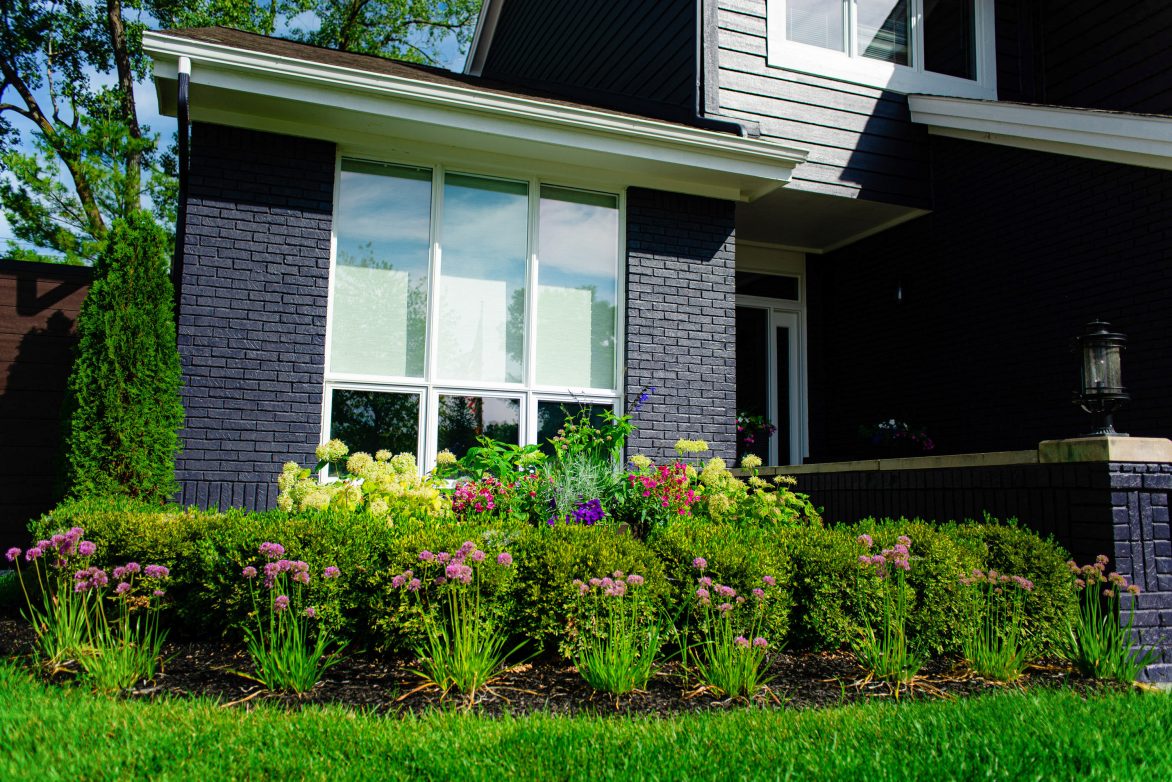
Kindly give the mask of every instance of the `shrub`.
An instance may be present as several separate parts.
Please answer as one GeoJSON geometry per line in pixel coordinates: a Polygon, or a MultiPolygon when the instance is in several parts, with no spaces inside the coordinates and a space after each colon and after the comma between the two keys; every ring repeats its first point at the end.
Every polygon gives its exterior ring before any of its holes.
{"type": "Polygon", "coordinates": [[[172,308],[173,291],[168,274],[168,242],[161,228],[144,212],[132,212],[127,219],[114,221],[109,239],[95,266],[95,278],[76,321],[79,340],[74,365],[67,385],[66,487],[69,496],[80,497],[119,494],[161,503],[175,495],[174,458],[179,449],[178,431],[185,415],[179,398],[180,366],[172,308]]]}

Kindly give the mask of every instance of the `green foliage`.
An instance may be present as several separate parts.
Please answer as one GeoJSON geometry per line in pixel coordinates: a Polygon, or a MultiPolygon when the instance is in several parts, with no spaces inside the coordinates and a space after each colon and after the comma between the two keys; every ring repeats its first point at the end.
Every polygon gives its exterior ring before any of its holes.
{"type": "Polygon", "coordinates": [[[561,465],[574,461],[584,460],[611,467],[619,463],[627,438],[635,429],[631,415],[616,416],[612,410],[604,410],[596,417],[591,407],[584,407],[575,415],[568,415],[562,428],[550,442],[553,447],[556,462],[561,465]]]}
{"type": "MultiPolygon", "coordinates": [[[[700,639],[695,646],[688,649],[687,661],[693,663],[700,683],[729,698],[752,697],[766,681],[762,669],[770,646],[779,651],[785,645],[778,639],[772,644],[762,635],[769,605],[778,588],[763,579],[760,587],[754,589],[750,596],[737,594],[737,590],[701,575],[696,597],[700,613],[699,633],[700,639]]],[[[693,561],[701,574],[707,571],[707,563],[703,559],[693,561]]]]}
{"type": "Polygon", "coordinates": [[[983,598],[983,610],[977,630],[963,645],[964,658],[975,675],[996,681],[1011,682],[1020,678],[1038,645],[1026,632],[1022,618],[1032,585],[1029,581],[1018,576],[1005,576],[994,571],[987,573],[977,570],[961,580],[965,585],[979,591],[983,598]]]}
{"type": "Polygon", "coordinates": [[[479,445],[468,449],[467,453],[458,462],[456,473],[478,479],[486,475],[492,476],[502,481],[510,481],[530,469],[540,467],[547,458],[536,444],[522,445],[503,443],[485,436],[480,436],[476,438],[479,445]]]}
{"type": "Polygon", "coordinates": [[[893,548],[884,550],[866,563],[861,562],[855,576],[865,583],[865,591],[880,595],[881,611],[877,622],[864,615],[862,631],[852,641],[852,648],[860,663],[870,675],[894,685],[897,698],[899,694],[899,685],[909,684],[925,661],[926,656],[913,650],[908,634],[910,593],[907,573],[911,570],[910,555],[911,538],[902,535],[893,548]]]}
{"type": "Polygon", "coordinates": [[[1126,577],[1114,572],[1108,574],[1104,571],[1109,558],[1105,555],[1098,555],[1096,563],[1079,568],[1072,560],[1069,565],[1080,593],[1079,609],[1066,634],[1060,637],[1058,646],[1063,655],[1084,675],[1129,684],[1135,681],[1143,669],[1159,659],[1159,650],[1153,647],[1134,644],[1135,598],[1140,592],[1139,586],[1127,584],[1126,577]],[[1121,616],[1121,600],[1125,594],[1129,597],[1126,622],[1121,616]]]}
{"type": "Polygon", "coordinates": [[[73,497],[122,495],[160,503],[175,495],[174,457],[179,449],[178,431],[185,415],[179,396],[181,378],[172,308],[172,287],[167,271],[167,241],[162,231],[142,211],[116,222],[95,271],[95,279],[79,315],[77,356],[68,384],[66,455],[68,492],[73,497]]]}
{"type": "Polygon", "coordinates": [[[656,660],[665,634],[661,629],[662,618],[654,615],[649,605],[644,577],[615,571],[609,575],[574,582],[580,596],[572,619],[578,631],[578,642],[573,654],[574,663],[583,679],[593,688],[616,696],[643,689],[656,670],[656,660]]]}

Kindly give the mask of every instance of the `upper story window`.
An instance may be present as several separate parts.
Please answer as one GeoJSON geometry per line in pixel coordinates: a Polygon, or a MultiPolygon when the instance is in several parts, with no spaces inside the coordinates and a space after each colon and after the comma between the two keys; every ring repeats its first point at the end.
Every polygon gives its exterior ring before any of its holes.
{"type": "Polygon", "coordinates": [[[996,99],[995,71],[994,0],[768,0],[768,61],[771,66],[907,93],[920,93],[996,99]]]}
{"type": "Polygon", "coordinates": [[[504,178],[469,172],[345,159],[341,161],[330,299],[323,436],[342,438],[353,451],[409,451],[430,468],[438,451],[449,450],[461,457],[480,434],[516,444],[540,442],[554,434],[566,415],[584,407],[613,407],[618,403],[621,196],[553,185],[534,179],[504,178]]]}

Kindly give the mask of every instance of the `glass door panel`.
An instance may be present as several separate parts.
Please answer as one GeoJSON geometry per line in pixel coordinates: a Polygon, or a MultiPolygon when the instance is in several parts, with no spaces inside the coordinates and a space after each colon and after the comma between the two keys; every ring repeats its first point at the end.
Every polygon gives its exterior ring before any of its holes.
{"type": "Polygon", "coordinates": [[[737,410],[746,420],[738,425],[738,458],[748,454],[758,455],[768,465],[800,464],[802,458],[802,421],[800,320],[798,312],[764,306],[744,306],[736,307],[737,341],[737,410]]]}

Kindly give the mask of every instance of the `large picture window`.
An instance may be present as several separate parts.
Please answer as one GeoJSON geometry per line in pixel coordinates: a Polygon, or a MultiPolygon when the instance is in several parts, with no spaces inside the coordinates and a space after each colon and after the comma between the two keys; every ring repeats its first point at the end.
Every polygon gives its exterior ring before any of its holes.
{"type": "Polygon", "coordinates": [[[499,178],[470,172],[342,159],[339,179],[329,321],[323,437],[340,437],[354,449],[412,451],[429,468],[440,449],[463,455],[480,435],[515,443],[540,442],[562,409],[614,407],[618,401],[621,197],[529,179],[499,178]]]}
{"type": "Polygon", "coordinates": [[[768,62],[772,66],[908,93],[916,92],[974,98],[996,98],[993,0],[768,0],[768,62]]]}

